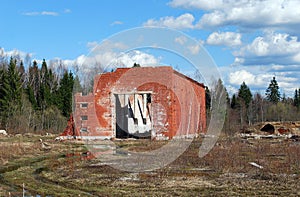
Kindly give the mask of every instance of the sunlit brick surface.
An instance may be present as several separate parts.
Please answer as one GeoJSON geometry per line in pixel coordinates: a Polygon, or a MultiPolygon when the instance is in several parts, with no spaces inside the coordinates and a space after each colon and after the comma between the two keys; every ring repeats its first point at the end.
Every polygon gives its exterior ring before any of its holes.
{"type": "MultiPolygon", "coordinates": [[[[147,67],[125,68],[119,68],[112,72],[102,74],[95,77],[94,84],[94,92],[85,96],[79,93],[75,94],[75,110],[74,115],[76,135],[84,137],[111,138],[115,138],[117,135],[118,116],[116,102],[116,95],[124,95],[119,98],[132,98],[126,100],[125,103],[138,103],[132,101],[133,95],[142,95],[146,96],[147,93],[151,94],[151,102],[147,101],[147,109],[145,104],[139,108],[141,113],[132,116],[144,115],[148,115],[147,123],[151,118],[151,139],[170,139],[180,137],[192,137],[206,131],[205,99],[205,89],[204,85],[197,82],[172,69],[172,67],[164,66],[161,67],[147,67]],[[148,112],[141,111],[146,108],[148,112]]],[[[142,104],[144,97],[140,96],[135,100],[142,104]]]]}

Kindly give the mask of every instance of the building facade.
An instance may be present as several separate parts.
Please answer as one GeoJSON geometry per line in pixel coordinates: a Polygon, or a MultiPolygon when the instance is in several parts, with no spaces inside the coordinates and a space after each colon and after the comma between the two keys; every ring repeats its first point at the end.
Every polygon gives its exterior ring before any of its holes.
{"type": "Polygon", "coordinates": [[[93,92],[87,95],[80,93],[75,94],[74,103],[75,110],[73,114],[74,122],[74,134],[77,138],[88,139],[136,138],[166,139],[170,139],[186,137],[193,137],[205,132],[206,128],[205,86],[191,79],[167,66],[160,67],[145,67],[119,68],[112,72],[104,73],[95,77],[93,92]]]}

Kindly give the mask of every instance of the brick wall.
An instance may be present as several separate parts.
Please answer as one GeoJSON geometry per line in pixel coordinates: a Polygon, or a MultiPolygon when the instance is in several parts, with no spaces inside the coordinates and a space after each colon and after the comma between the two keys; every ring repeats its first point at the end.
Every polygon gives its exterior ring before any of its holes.
{"type": "MultiPolygon", "coordinates": [[[[152,92],[151,97],[151,110],[153,133],[152,138],[163,139],[171,139],[174,137],[193,136],[201,132],[205,132],[206,128],[205,103],[205,90],[203,85],[175,71],[171,67],[165,66],[163,67],[150,67],[126,68],[120,68],[113,72],[105,73],[95,77],[94,92],[87,96],[82,96],[78,93],[75,97],[76,105],[75,115],[76,125],[85,126],[88,128],[88,132],[79,132],[83,135],[108,137],[112,137],[116,136],[115,130],[115,114],[114,109],[115,107],[114,94],[125,93],[129,93],[143,91],[148,91],[152,92]],[[88,109],[81,109],[79,103],[86,102],[90,103],[88,109]],[[84,115],[88,115],[88,120],[84,121],[80,119],[84,115]]],[[[76,131],[81,130],[77,128],[76,131]]]]}

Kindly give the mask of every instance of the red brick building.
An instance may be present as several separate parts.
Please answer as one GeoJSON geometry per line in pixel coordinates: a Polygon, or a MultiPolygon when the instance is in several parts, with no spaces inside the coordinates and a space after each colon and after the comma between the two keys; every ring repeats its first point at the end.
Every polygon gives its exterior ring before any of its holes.
{"type": "Polygon", "coordinates": [[[193,137],[206,131],[205,91],[205,86],[191,79],[167,66],[160,67],[147,67],[119,68],[112,72],[104,73],[95,77],[93,93],[86,95],[79,93],[75,94],[75,112],[74,110],[75,133],[76,137],[81,138],[104,139],[133,137],[140,138],[163,139],[171,139],[181,137],[193,137]]]}

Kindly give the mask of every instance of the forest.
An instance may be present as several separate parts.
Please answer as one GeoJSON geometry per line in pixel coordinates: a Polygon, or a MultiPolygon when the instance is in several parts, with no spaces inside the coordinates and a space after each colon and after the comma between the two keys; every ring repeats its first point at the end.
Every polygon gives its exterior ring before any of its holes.
{"type": "MultiPolygon", "coordinates": [[[[275,76],[270,80],[268,87],[266,87],[264,96],[257,92],[253,94],[250,89],[245,82],[241,82],[240,89],[239,87],[238,92],[229,97],[227,92],[227,108],[224,126],[223,129],[224,133],[231,135],[241,131],[245,131],[248,127],[253,125],[257,123],[272,122],[274,121],[279,122],[291,122],[299,120],[300,114],[300,89],[295,89],[294,96],[293,98],[288,97],[284,94],[281,95],[279,86],[275,76]]],[[[209,91],[207,88],[206,93],[208,100],[209,98],[209,91]]],[[[222,85],[222,81],[217,82],[222,85]]],[[[206,106],[209,107],[209,102],[206,106]]],[[[223,88],[226,90],[226,87],[223,88]]]]}
{"type": "Polygon", "coordinates": [[[38,65],[37,61],[33,61],[26,70],[23,61],[17,58],[10,57],[10,59],[6,58],[1,59],[0,64],[0,128],[9,131],[9,133],[44,132],[61,132],[64,128],[72,110],[72,100],[73,86],[80,85],[78,77],[75,77],[73,73],[65,69],[61,66],[55,70],[52,68],[48,68],[47,64],[45,60],[42,61],[41,65],[38,65]]]}
{"type": "MultiPolygon", "coordinates": [[[[72,110],[72,96],[75,90],[82,91],[88,88],[82,88],[80,81],[79,74],[72,70],[68,70],[62,65],[55,67],[49,67],[44,59],[40,65],[34,60],[28,65],[24,66],[24,61],[19,58],[11,57],[0,59],[0,129],[4,129],[11,133],[24,133],[28,132],[39,133],[47,132],[60,133],[64,130],[68,119],[72,110]]],[[[267,87],[264,95],[252,92],[245,82],[241,82],[240,88],[237,93],[230,96],[226,91],[227,97],[227,107],[225,121],[223,130],[226,134],[231,135],[259,122],[272,121],[294,121],[299,119],[300,115],[300,88],[295,90],[294,97],[292,98],[281,95],[277,80],[274,76],[267,87]]],[[[206,87],[206,104],[208,120],[209,119],[211,104],[211,90],[206,87]]],[[[218,85],[223,86],[223,82],[219,80],[218,85]]],[[[88,84],[92,83],[91,78],[88,84]]]]}

